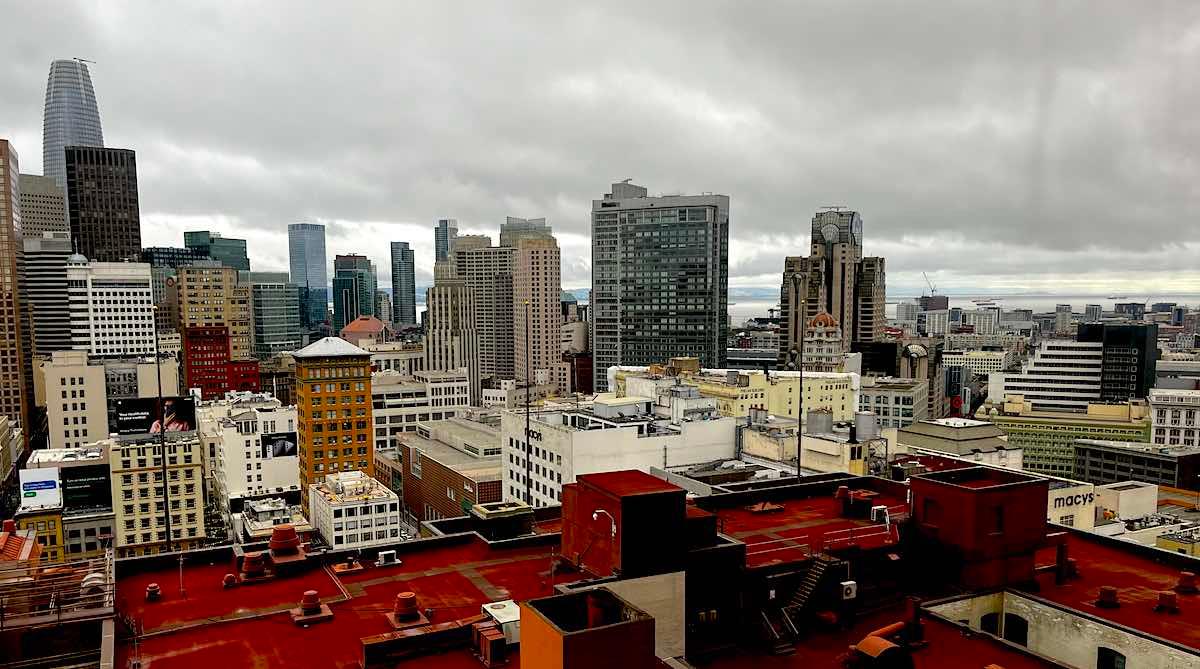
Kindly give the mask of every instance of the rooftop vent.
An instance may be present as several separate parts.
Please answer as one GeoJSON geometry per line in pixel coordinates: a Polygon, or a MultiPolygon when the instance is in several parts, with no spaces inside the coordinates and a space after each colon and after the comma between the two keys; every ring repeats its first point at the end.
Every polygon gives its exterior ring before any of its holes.
{"type": "Polygon", "coordinates": [[[1094,602],[1097,607],[1111,609],[1119,608],[1120,606],[1117,589],[1112,586],[1101,586],[1099,593],[1098,599],[1094,602]]]}

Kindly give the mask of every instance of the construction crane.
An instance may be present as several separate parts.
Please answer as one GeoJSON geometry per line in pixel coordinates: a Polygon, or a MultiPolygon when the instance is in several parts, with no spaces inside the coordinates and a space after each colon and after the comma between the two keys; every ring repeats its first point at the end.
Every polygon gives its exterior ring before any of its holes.
{"type": "Polygon", "coordinates": [[[929,286],[930,290],[930,296],[936,295],[936,288],[927,275],[923,270],[922,274],[926,282],[929,286]]]}

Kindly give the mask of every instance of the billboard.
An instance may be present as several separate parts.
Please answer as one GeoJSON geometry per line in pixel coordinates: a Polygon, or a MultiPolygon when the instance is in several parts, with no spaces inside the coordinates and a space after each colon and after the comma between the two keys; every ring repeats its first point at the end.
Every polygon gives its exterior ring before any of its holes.
{"type": "Polygon", "coordinates": [[[62,502],[61,490],[59,484],[59,470],[56,466],[47,468],[21,469],[19,478],[21,494],[20,503],[21,508],[33,508],[56,507],[61,506],[62,502]]]}
{"type": "Polygon", "coordinates": [[[108,464],[97,464],[93,465],[78,465],[61,468],[60,473],[63,504],[66,509],[111,508],[111,490],[109,468],[108,464]]]}
{"type": "Polygon", "coordinates": [[[297,432],[282,432],[263,434],[260,439],[262,459],[268,459],[276,457],[297,456],[297,432]]]}
{"type": "Polygon", "coordinates": [[[116,400],[115,416],[112,431],[120,435],[156,434],[162,431],[171,432],[184,432],[196,430],[194,398],[162,397],[164,418],[161,425],[157,418],[159,398],[137,398],[116,400]]]}

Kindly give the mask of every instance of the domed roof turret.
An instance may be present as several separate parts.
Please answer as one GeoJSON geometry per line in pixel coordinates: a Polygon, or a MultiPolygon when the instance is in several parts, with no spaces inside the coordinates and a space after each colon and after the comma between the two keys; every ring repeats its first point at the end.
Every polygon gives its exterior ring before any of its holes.
{"type": "Polygon", "coordinates": [[[808,327],[813,328],[818,327],[831,328],[835,328],[839,326],[839,322],[826,312],[822,311],[812,318],[808,323],[808,327]]]}

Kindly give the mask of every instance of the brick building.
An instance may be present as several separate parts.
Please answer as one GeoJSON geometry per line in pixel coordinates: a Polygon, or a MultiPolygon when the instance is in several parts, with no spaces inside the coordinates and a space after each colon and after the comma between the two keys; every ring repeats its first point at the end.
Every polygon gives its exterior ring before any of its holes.
{"type": "Polygon", "coordinates": [[[259,388],[258,362],[253,360],[230,360],[230,340],[227,326],[188,327],[183,334],[183,352],[186,388],[200,388],[202,400],[220,399],[229,391],[244,391],[257,392],[259,388]]]}
{"type": "Polygon", "coordinates": [[[502,495],[500,472],[500,430],[487,425],[461,418],[419,424],[416,431],[399,437],[398,451],[401,463],[401,491],[407,511],[421,521],[462,516],[475,504],[501,501],[502,495]]]}

